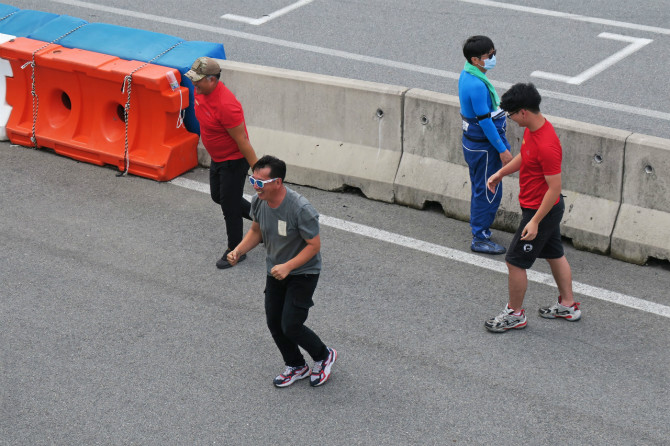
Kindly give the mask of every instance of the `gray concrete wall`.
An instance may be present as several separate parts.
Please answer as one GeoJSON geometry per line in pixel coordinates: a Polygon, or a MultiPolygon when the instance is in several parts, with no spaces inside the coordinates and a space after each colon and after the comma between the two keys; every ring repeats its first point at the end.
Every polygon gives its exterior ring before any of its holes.
{"type": "MultiPolygon", "coordinates": [[[[470,189],[468,169],[462,153],[460,108],[457,97],[429,91],[332,77],[220,60],[223,80],[243,104],[251,141],[259,155],[274,154],[288,163],[288,181],[329,190],[350,186],[359,188],[369,198],[423,208],[428,201],[440,203],[446,215],[467,221],[469,217],[470,189]]],[[[563,192],[567,203],[561,231],[577,248],[608,254],[630,262],[643,263],[650,257],[670,260],[670,175],[670,141],[551,116],[547,116],[554,126],[563,146],[563,192]]],[[[502,201],[494,227],[514,231],[520,218],[517,174],[504,178],[502,201]]],[[[523,130],[510,121],[507,134],[514,154],[519,153],[523,130]]],[[[200,164],[209,165],[209,159],[203,147],[199,147],[200,164]]]]}
{"type": "Polygon", "coordinates": [[[633,263],[644,263],[651,257],[670,260],[670,140],[637,134],[633,134],[628,138],[625,154],[622,203],[612,238],[611,252],[612,256],[633,263]]]}
{"type": "Polygon", "coordinates": [[[394,200],[393,184],[402,151],[402,118],[404,87],[379,84],[258,66],[221,60],[222,79],[243,105],[251,141],[258,155],[271,154],[283,159],[291,166],[286,181],[313,186],[328,190],[336,190],[348,186],[359,188],[369,198],[389,202],[394,200]]]}
{"type": "MultiPolygon", "coordinates": [[[[471,190],[468,167],[463,155],[461,139],[462,129],[458,97],[419,89],[411,89],[405,95],[403,152],[395,183],[396,202],[418,208],[423,208],[427,202],[438,202],[447,216],[469,221],[471,190]]],[[[519,221],[518,190],[518,180],[506,177],[503,184],[504,202],[509,202],[508,206],[501,206],[496,217],[496,227],[511,231],[519,221]]]]}

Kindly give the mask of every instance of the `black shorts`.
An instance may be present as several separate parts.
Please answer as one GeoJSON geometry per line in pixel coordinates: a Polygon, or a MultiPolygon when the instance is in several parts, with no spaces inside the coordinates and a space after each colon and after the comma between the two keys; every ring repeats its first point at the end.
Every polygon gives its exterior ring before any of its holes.
{"type": "Polygon", "coordinates": [[[522,220],[514,236],[507,253],[505,259],[509,263],[520,268],[527,269],[531,267],[537,258],[554,259],[560,258],[564,255],[564,251],[561,238],[560,225],[564,212],[565,207],[563,197],[561,196],[558,203],[551,209],[538,225],[538,232],[536,238],[531,241],[520,240],[521,234],[524,228],[538,210],[532,209],[522,208],[522,220]]]}

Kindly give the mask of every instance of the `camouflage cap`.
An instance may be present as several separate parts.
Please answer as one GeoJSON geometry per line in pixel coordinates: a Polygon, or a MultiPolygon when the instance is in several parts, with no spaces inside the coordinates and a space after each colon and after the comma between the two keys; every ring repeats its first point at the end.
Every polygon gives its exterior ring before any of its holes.
{"type": "Polygon", "coordinates": [[[202,79],[206,76],[211,75],[216,75],[220,73],[221,69],[218,63],[215,59],[207,57],[198,57],[192,65],[191,69],[184,75],[189,78],[192,82],[196,82],[202,79]]]}

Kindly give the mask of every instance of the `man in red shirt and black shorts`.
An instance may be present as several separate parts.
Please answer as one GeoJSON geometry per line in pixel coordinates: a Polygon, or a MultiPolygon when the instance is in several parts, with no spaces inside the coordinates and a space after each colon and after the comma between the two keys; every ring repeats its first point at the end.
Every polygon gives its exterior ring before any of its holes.
{"type": "MultiPolygon", "coordinates": [[[[227,235],[227,248],[222,257],[216,263],[217,268],[226,269],[232,266],[227,260],[227,254],[241,242],[243,234],[242,217],[251,220],[249,213],[251,204],[242,195],[249,167],[256,163],[257,157],[248,137],[243,110],[240,103],[229,89],[220,80],[221,68],[216,60],[208,57],[199,57],[193,64],[190,70],[184,74],[193,82],[195,93],[195,114],[200,125],[201,139],[212,160],[210,167],[210,190],[213,201],[220,205],[224,216],[227,235]]],[[[244,260],[247,256],[242,256],[237,262],[244,260]]]]}
{"type": "Polygon", "coordinates": [[[528,281],[526,272],[537,258],[545,258],[549,264],[560,294],[555,305],[538,309],[541,317],[553,319],[558,318],[574,321],[581,319],[581,312],[573,297],[571,269],[564,254],[560,230],[560,224],[564,211],[561,174],[562,148],[553,126],[540,112],[541,96],[533,84],[518,83],[511,87],[502,97],[500,107],[507,112],[508,117],[525,129],[520,152],[512,161],[490,177],[486,185],[492,192],[504,176],[519,171],[519,200],[522,210],[522,220],[507,252],[506,259],[508,270],[509,301],[501,314],[485,322],[485,327],[491,332],[504,332],[510,329],[523,329],[527,324],[525,312],[522,307],[528,281]]]}

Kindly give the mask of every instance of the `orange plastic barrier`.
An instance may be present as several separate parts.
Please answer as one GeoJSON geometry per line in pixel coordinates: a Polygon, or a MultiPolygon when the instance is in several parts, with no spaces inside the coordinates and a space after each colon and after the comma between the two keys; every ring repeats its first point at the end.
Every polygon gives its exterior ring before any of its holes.
{"type": "MultiPolygon", "coordinates": [[[[126,76],[145,63],[123,60],[115,57],[79,49],[69,49],[53,44],[35,54],[35,88],[39,103],[35,131],[37,146],[53,149],[57,153],[79,160],[99,165],[109,164],[116,166],[122,171],[126,169],[124,110],[129,92],[121,90],[126,76]]],[[[167,181],[197,166],[197,150],[198,136],[177,125],[180,109],[188,107],[188,88],[182,87],[172,90],[166,77],[168,70],[179,80],[181,75],[175,69],[149,64],[136,71],[132,76],[130,105],[128,115],[128,172],[137,175],[161,181],[167,181]]],[[[23,38],[18,38],[0,45],[0,57],[9,60],[14,74],[14,78],[7,78],[7,103],[14,107],[6,126],[9,141],[26,146],[34,146],[31,140],[33,122],[32,67],[20,68],[27,62],[31,62],[33,52],[44,46],[44,42],[23,38]]]]}

